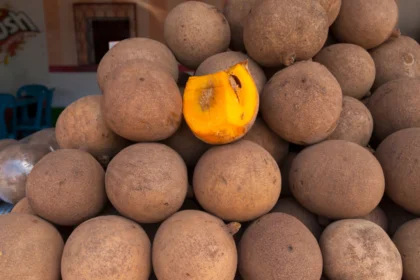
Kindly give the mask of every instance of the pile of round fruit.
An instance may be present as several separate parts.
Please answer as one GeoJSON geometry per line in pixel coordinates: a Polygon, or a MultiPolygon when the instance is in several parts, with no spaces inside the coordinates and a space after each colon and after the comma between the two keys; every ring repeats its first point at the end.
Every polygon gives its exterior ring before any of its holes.
{"type": "Polygon", "coordinates": [[[60,116],[55,129],[43,130],[20,141],[1,141],[0,156],[0,199],[14,205],[12,213],[0,216],[0,278],[18,280],[148,280],[317,280],[321,279],[400,280],[420,280],[420,203],[420,45],[397,30],[398,8],[396,0],[228,0],[223,12],[204,2],[186,1],[169,11],[164,24],[165,44],[146,38],[131,38],[120,42],[106,54],[99,65],[97,77],[102,94],[84,97],[69,105],[60,116]],[[178,62],[196,72],[184,85],[179,82],[178,62]]]}

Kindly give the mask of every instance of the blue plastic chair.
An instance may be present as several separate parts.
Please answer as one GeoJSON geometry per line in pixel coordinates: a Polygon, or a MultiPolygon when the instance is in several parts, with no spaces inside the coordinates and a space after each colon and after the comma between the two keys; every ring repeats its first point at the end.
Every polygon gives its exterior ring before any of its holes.
{"type": "Polygon", "coordinates": [[[26,85],[20,88],[17,93],[17,107],[21,110],[21,114],[17,126],[17,130],[21,132],[31,132],[40,130],[46,128],[52,127],[51,110],[54,89],[50,89],[45,86],[41,85],[34,84],[32,85],[26,85]],[[36,105],[36,112],[34,117],[29,117],[29,105],[36,105]]]}
{"type": "Polygon", "coordinates": [[[16,109],[16,100],[14,96],[10,94],[0,93],[0,139],[4,139],[11,138],[13,139],[16,138],[16,130],[17,126],[16,124],[17,120],[16,109]],[[13,113],[12,117],[12,121],[11,126],[9,129],[5,118],[6,110],[10,108],[11,109],[13,113]]]}

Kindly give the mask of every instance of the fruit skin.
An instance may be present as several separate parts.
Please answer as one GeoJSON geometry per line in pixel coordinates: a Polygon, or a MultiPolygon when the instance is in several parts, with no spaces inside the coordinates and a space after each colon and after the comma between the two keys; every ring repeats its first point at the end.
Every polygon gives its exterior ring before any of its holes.
{"type": "Polygon", "coordinates": [[[251,280],[272,279],[296,279],[319,280],[322,273],[322,254],[316,239],[308,229],[297,219],[289,215],[282,213],[271,213],[261,217],[250,225],[246,230],[239,244],[239,271],[243,279],[251,280]]]}
{"type": "Polygon", "coordinates": [[[11,212],[12,213],[19,213],[36,215],[36,214],[31,207],[29,203],[29,201],[27,197],[25,197],[19,201],[14,207],[11,212]]]}
{"type": "Polygon", "coordinates": [[[17,140],[13,139],[2,139],[4,140],[0,140],[0,151],[4,149],[5,148],[10,145],[18,143],[17,142],[17,140]]]}
{"type": "Polygon", "coordinates": [[[420,219],[416,219],[406,223],[400,227],[394,235],[393,240],[400,253],[401,253],[404,270],[403,271],[403,279],[408,280],[417,280],[420,273],[418,265],[420,262],[420,257],[418,253],[420,246],[420,219]]]}
{"type": "Polygon", "coordinates": [[[104,92],[104,97],[103,114],[106,122],[110,129],[122,137],[132,141],[138,142],[159,141],[167,138],[174,134],[181,124],[182,116],[182,98],[177,85],[171,76],[153,63],[143,60],[132,60],[119,66],[112,72],[112,76],[107,83],[104,92]]]}
{"type": "Polygon", "coordinates": [[[30,214],[13,213],[0,216],[0,257],[1,279],[32,280],[60,280],[60,262],[64,244],[63,240],[59,233],[52,225],[40,218],[30,214]]]}
{"type": "Polygon", "coordinates": [[[152,143],[139,143],[130,146],[123,150],[113,159],[108,167],[105,178],[106,190],[109,199],[118,212],[127,217],[140,223],[156,223],[164,220],[179,210],[183,203],[187,194],[188,182],[187,169],[185,164],[179,154],[164,144],[152,143]]]}
{"type": "Polygon", "coordinates": [[[420,78],[420,46],[418,42],[407,36],[400,36],[397,38],[391,38],[376,48],[369,51],[375,63],[376,71],[376,76],[373,89],[377,89],[382,85],[390,81],[405,77],[416,78],[420,78]]]}
{"type": "Polygon", "coordinates": [[[65,245],[61,264],[62,264],[61,270],[63,279],[68,280],[84,279],[97,280],[112,280],[116,279],[139,280],[148,280],[151,273],[151,243],[145,231],[136,223],[122,217],[110,215],[108,216],[102,216],[91,219],[78,226],[71,234],[65,245]]]}
{"type": "Polygon", "coordinates": [[[384,211],[378,206],[371,212],[369,214],[362,217],[359,217],[359,219],[362,219],[367,220],[373,222],[379,226],[386,232],[388,231],[388,219],[384,211]]]}
{"type": "Polygon", "coordinates": [[[258,0],[253,6],[250,13],[245,20],[243,31],[244,42],[247,53],[252,58],[259,64],[266,67],[275,67],[283,65],[289,66],[296,61],[310,59],[321,50],[328,36],[328,17],[324,9],[318,1],[294,0],[258,0]]]}
{"type": "Polygon", "coordinates": [[[343,109],[337,126],[333,133],[327,138],[330,140],[344,140],[358,144],[364,147],[368,145],[372,135],[374,125],[372,116],[369,110],[363,103],[356,99],[348,96],[343,96],[343,109]]]}
{"type": "Polygon", "coordinates": [[[336,19],[340,11],[341,5],[342,4],[341,0],[319,0],[320,3],[327,13],[328,17],[328,23],[330,27],[336,19]]]}
{"type": "Polygon", "coordinates": [[[385,184],[384,174],[380,164],[372,154],[365,148],[354,143],[341,140],[328,140],[305,149],[297,155],[293,162],[289,176],[291,191],[298,202],[310,211],[314,213],[328,218],[335,219],[353,218],[369,214],[379,203],[384,194],[385,184]],[[325,195],[333,193],[335,195],[325,195]]]}
{"type": "Polygon", "coordinates": [[[322,64],[332,73],[339,83],[342,89],[343,95],[350,96],[361,100],[369,91],[374,83],[376,72],[374,60],[366,50],[359,46],[352,44],[340,43],[342,44],[333,44],[321,50],[313,59],[313,60],[322,64]]]}
{"type": "Polygon", "coordinates": [[[196,210],[185,210],[176,213],[162,223],[157,232],[153,243],[152,254],[153,268],[158,280],[184,280],[189,278],[193,279],[208,280],[218,279],[219,280],[231,280],[234,278],[237,266],[237,252],[234,240],[227,226],[218,218],[205,212],[196,210]]]}
{"type": "Polygon", "coordinates": [[[269,81],[265,87],[261,97],[261,113],[263,118],[269,127],[282,138],[286,141],[300,145],[309,145],[322,141],[332,134],[338,123],[342,109],[342,104],[343,100],[341,88],[335,77],[328,71],[326,67],[316,62],[307,61],[297,63],[282,70],[275,74],[269,81]]]}
{"type": "Polygon", "coordinates": [[[420,127],[420,79],[410,78],[403,78],[391,81],[383,85],[375,91],[373,95],[369,99],[367,106],[371,113],[374,121],[374,127],[373,134],[379,141],[383,141],[389,135],[403,129],[413,127],[420,127]]]}
{"type": "Polygon", "coordinates": [[[65,149],[61,149],[47,155],[36,164],[28,176],[26,184],[26,195],[29,201],[30,206],[37,215],[56,224],[64,226],[70,226],[79,224],[84,221],[99,214],[105,205],[106,201],[106,197],[104,183],[104,171],[100,164],[89,153],[79,150],[65,149]]]}
{"type": "Polygon", "coordinates": [[[204,60],[213,55],[227,50],[231,39],[230,27],[228,22],[222,13],[214,6],[206,3],[195,1],[187,1],[179,4],[168,13],[164,23],[164,37],[167,45],[175,55],[178,61],[187,67],[195,70],[204,60]]]}
{"type": "Polygon", "coordinates": [[[391,35],[398,22],[398,7],[394,0],[342,0],[342,3],[339,15],[334,23],[331,27],[332,33],[337,40],[344,43],[350,43],[358,45],[366,49],[371,49],[380,45],[388,39],[391,35]]]}
{"type": "Polygon", "coordinates": [[[194,171],[193,182],[194,193],[196,198],[200,204],[206,211],[215,215],[226,221],[249,221],[267,213],[273,208],[279,197],[281,189],[281,177],[279,168],[273,157],[263,148],[257,144],[247,140],[242,140],[232,144],[215,147],[208,150],[199,161],[194,171]]]}
{"type": "Polygon", "coordinates": [[[142,59],[148,61],[161,68],[172,76],[175,81],[177,81],[179,73],[178,64],[175,57],[166,45],[158,41],[147,38],[130,38],[121,41],[107,52],[98,65],[97,78],[98,84],[102,92],[104,91],[106,82],[110,79],[111,73],[119,66],[131,60],[142,59]]]}
{"type": "Polygon", "coordinates": [[[417,183],[420,179],[418,160],[420,156],[420,128],[411,128],[401,130],[389,136],[380,144],[375,153],[376,157],[381,164],[384,171],[386,183],[386,194],[397,204],[408,211],[416,215],[420,215],[420,206],[418,202],[420,198],[419,188],[417,183]]]}
{"type": "Polygon", "coordinates": [[[402,277],[402,266],[401,257],[395,245],[383,229],[374,223],[369,221],[358,219],[349,219],[335,222],[329,225],[324,231],[320,240],[320,245],[324,260],[324,273],[330,279],[361,279],[384,280],[400,280],[402,277]]]}

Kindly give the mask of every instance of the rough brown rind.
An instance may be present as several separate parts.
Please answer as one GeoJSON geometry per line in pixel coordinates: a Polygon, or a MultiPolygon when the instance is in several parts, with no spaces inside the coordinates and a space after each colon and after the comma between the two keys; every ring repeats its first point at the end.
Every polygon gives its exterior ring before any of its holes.
{"type": "Polygon", "coordinates": [[[327,14],[324,9],[318,1],[294,0],[259,0],[253,6],[245,22],[243,32],[244,42],[248,55],[261,65],[267,67],[274,67],[282,65],[288,66],[299,60],[306,60],[312,58],[323,47],[328,35],[328,19],[327,14]]]}
{"type": "Polygon", "coordinates": [[[371,212],[369,214],[362,217],[359,217],[359,219],[362,219],[370,221],[378,225],[379,226],[386,232],[388,231],[388,219],[384,211],[378,206],[371,212]]]}
{"type": "Polygon", "coordinates": [[[218,279],[219,280],[230,280],[234,278],[237,266],[237,252],[234,240],[227,227],[222,220],[204,212],[195,210],[184,210],[175,214],[162,223],[156,234],[153,244],[153,250],[152,255],[154,271],[158,279],[167,280],[184,280],[189,278],[193,279],[208,280],[218,279]]]}
{"type": "Polygon", "coordinates": [[[157,141],[165,139],[171,136],[179,128],[182,118],[182,98],[177,85],[173,79],[169,74],[150,62],[142,60],[131,60],[115,69],[105,88],[105,92],[103,110],[103,114],[107,124],[114,132],[126,139],[138,142],[143,141],[157,141]]]}
{"type": "Polygon", "coordinates": [[[243,279],[251,280],[272,279],[296,279],[319,280],[322,273],[322,255],[317,241],[310,231],[297,219],[289,215],[282,213],[270,213],[260,218],[251,224],[246,230],[240,242],[239,249],[239,271],[243,279]]]}
{"type": "Polygon", "coordinates": [[[353,218],[369,214],[379,203],[384,194],[385,184],[384,175],[381,166],[374,156],[365,148],[354,143],[341,140],[328,140],[318,144],[307,148],[300,152],[294,160],[292,166],[289,176],[291,191],[299,203],[312,212],[322,216],[334,219],[353,218]]]}
{"type": "Polygon", "coordinates": [[[420,79],[408,78],[401,78],[403,79],[393,80],[379,87],[369,99],[367,106],[371,113],[374,121],[374,128],[373,133],[376,138],[381,141],[393,133],[406,128],[415,127],[420,127],[420,79]]]}
{"type": "Polygon", "coordinates": [[[214,6],[206,3],[195,1],[187,1],[179,4],[169,12],[164,23],[164,36],[166,43],[175,55],[179,62],[188,67],[195,69],[206,59],[213,55],[227,50],[231,39],[231,34],[229,24],[223,14],[214,6]]]}
{"type": "Polygon", "coordinates": [[[61,270],[63,279],[79,279],[102,280],[129,279],[148,280],[151,272],[151,242],[143,229],[136,223],[122,217],[109,215],[94,218],[83,223],[74,230],[67,241],[63,253],[61,270]]]}
{"type": "Polygon", "coordinates": [[[350,219],[331,223],[324,231],[320,240],[320,245],[324,260],[324,272],[327,277],[331,279],[360,279],[383,280],[400,280],[402,277],[402,263],[400,254],[390,238],[383,229],[374,223],[369,221],[358,219],[350,219]]]}
{"type": "Polygon", "coordinates": [[[119,66],[131,60],[138,59],[142,59],[148,61],[161,68],[172,76],[176,82],[178,79],[178,63],[175,57],[167,46],[160,42],[149,38],[131,38],[121,41],[107,52],[100,62],[97,73],[97,79],[100,89],[104,91],[106,82],[110,79],[111,73],[119,66]]]}
{"type": "Polygon", "coordinates": [[[265,87],[261,97],[261,112],[263,118],[271,129],[281,137],[287,141],[301,145],[307,145],[316,143],[323,140],[332,134],[337,125],[342,109],[342,92],[339,84],[333,75],[328,71],[326,67],[316,62],[306,61],[297,63],[278,72],[271,78],[265,87]]]}
{"type": "Polygon", "coordinates": [[[322,64],[327,67],[330,72],[332,73],[339,83],[342,89],[343,95],[351,96],[357,99],[362,99],[371,88],[374,82],[376,70],[375,69],[375,64],[369,53],[361,47],[353,44],[333,44],[323,49],[315,56],[313,60],[322,64]]]}
{"type": "Polygon", "coordinates": [[[194,193],[196,198],[202,207],[207,211],[227,221],[249,221],[269,212],[273,208],[279,197],[281,189],[281,178],[280,171],[276,162],[272,156],[263,148],[256,143],[246,140],[241,140],[235,143],[211,148],[201,157],[194,171],[193,183],[194,193]]]}
{"type": "Polygon", "coordinates": [[[342,0],[342,3],[339,15],[334,23],[331,27],[332,32],[335,38],[344,43],[350,43],[358,45],[366,49],[370,49],[379,46],[389,38],[397,24],[398,20],[398,7],[394,0],[342,0]]]}
{"type": "Polygon", "coordinates": [[[341,0],[319,0],[320,3],[327,13],[328,17],[328,23],[330,27],[336,19],[340,11],[341,5],[341,0]]]}
{"type": "Polygon", "coordinates": [[[373,88],[376,89],[382,85],[390,81],[405,77],[414,78],[420,78],[420,44],[408,36],[401,36],[397,38],[391,38],[377,48],[370,50],[370,53],[375,63],[376,71],[376,76],[373,88]]]}
{"type": "Polygon", "coordinates": [[[11,212],[12,213],[19,213],[36,215],[36,214],[33,210],[29,204],[29,199],[28,201],[27,197],[25,197],[19,201],[14,207],[11,212]]]}

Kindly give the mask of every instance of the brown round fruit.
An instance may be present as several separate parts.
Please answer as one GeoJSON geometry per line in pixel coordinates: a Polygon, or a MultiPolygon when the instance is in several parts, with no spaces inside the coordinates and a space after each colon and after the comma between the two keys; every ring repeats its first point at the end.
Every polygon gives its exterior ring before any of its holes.
{"type": "Polygon", "coordinates": [[[251,128],[248,132],[243,138],[244,140],[248,140],[258,144],[270,153],[276,161],[277,163],[281,164],[287,155],[289,148],[289,143],[282,139],[269,128],[261,118],[257,118],[255,122],[251,128]]]}
{"type": "Polygon", "coordinates": [[[208,58],[200,64],[195,73],[196,76],[211,74],[228,69],[236,64],[247,60],[249,69],[257,88],[259,93],[261,93],[267,81],[266,77],[264,72],[258,64],[243,53],[239,52],[228,51],[214,55],[208,58]]]}
{"type": "Polygon", "coordinates": [[[68,280],[82,279],[97,280],[112,280],[116,279],[139,280],[148,280],[151,273],[151,242],[143,229],[137,224],[125,218],[116,216],[101,216],[87,221],[80,225],[73,231],[65,245],[62,260],[62,278],[68,280]]]}
{"type": "Polygon", "coordinates": [[[306,148],[297,156],[293,162],[289,177],[292,192],[298,202],[311,212],[330,218],[335,219],[352,218],[367,215],[379,204],[384,193],[385,184],[384,175],[381,166],[374,156],[365,148],[354,143],[341,140],[328,140],[319,144],[306,148]]]}
{"type": "Polygon", "coordinates": [[[246,230],[240,242],[239,249],[239,271],[243,279],[251,280],[272,279],[296,279],[319,280],[322,273],[322,255],[317,241],[311,232],[296,218],[283,213],[270,213],[260,218],[251,224],[246,230]]]}
{"type": "Polygon", "coordinates": [[[214,214],[224,220],[231,221],[249,221],[269,212],[275,205],[279,197],[281,189],[281,177],[279,168],[275,160],[265,149],[251,141],[245,140],[241,140],[232,144],[215,147],[208,150],[201,158],[197,164],[194,171],[193,182],[194,193],[196,198],[200,204],[206,211],[214,214]]]}
{"type": "Polygon", "coordinates": [[[420,216],[420,207],[419,203],[420,197],[420,187],[418,183],[420,179],[420,167],[419,163],[420,151],[420,128],[410,128],[396,132],[385,139],[378,147],[375,154],[381,164],[384,171],[386,183],[386,193],[394,202],[410,212],[420,216]]]}
{"type": "Polygon", "coordinates": [[[258,0],[253,6],[245,21],[243,30],[244,42],[248,55],[261,65],[267,67],[274,67],[282,65],[289,65],[293,64],[295,60],[306,60],[311,58],[320,51],[326,40],[328,35],[328,16],[324,9],[318,1],[294,0],[258,0]]]}
{"type": "Polygon", "coordinates": [[[420,127],[420,79],[408,78],[401,78],[403,79],[394,80],[387,83],[378,88],[370,98],[367,106],[371,113],[374,121],[374,128],[373,133],[376,138],[381,141],[393,133],[406,128],[416,127],[420,127]]]}
{"type": "Polygon", "coordinates": [[[62,238],[57,230],[49,223],[33,215],[13,213],[12,214],[0,215],[0,256],[1,278],[6,279],[56,280],[60,279],[60,264],[64,243],[62,238]]]}
{"type": "Polygon", "coordinates": [[[336,19],[340,11],[341,5],[341,0],[319,0],[319,1],[321,5],[325,10],[328,16],[328,23],[330,27],[336,19]]]}
{"type": "Polygon", "coordinates": [[[280,198],[275,207],[270,212],[279,212],[287,214],[292,216],[296,218],[302,222],[312,233],[318,240],[322,231],[317,219],[316,215],[310,212],[298,203],[295,199],[291,198],[280,198]]]}
{"type": "Polygon", "coordinates": [[[418,217],[399,206],[386,196],[385,195],[382,201],[381,200],[380,206],[384,211],[387,217],[388,221],[388,232],[390,236],[393,236],[398,229],[399,228],[405,223],[411,220],[418,218],[418,217]]]}
{"type": "Polygon", "coordinates": [[[324,273],[330,279],[359,279],[382,280],[400,280],[402,277],[402,264],[400,254],[390,238],[382,228],[372,222],[360,219],[350,219],[331,223],[324,231],[320,240],[320,245],[324,260],[324,273]]]}
{"type": "Polygon", "coordinates": [[[261,112],[264,119],[270,128],[281,137],[287,141],[301,145],[307,145],[316,143],[321,141],[328,137],[335,129],[339,120],[342,109],[342,92],[339,84],[333,75],[325,67],[318,63],[308,61],[297,63],[280,71],[272,77],[265,87],[261,99],[261,112]]]}
{"type": "Polygon", "coordinates": [[[105,122],[102,113],[103,96],[97,95],[83,97],[69,105],[60,115],[57,121],[56,128],[56,134],[57,140],[61,148],[68,149],[80,149],[90,153],[101,163],[106,166],[112,158],[116,154],[122,149],[129,144],[128,141],[113,132],[105,122]]]}
{"type": "Polygon", "coordinates": [[[225,17],[229,24],[231,32],[231,37],[230,48],[236,51],[244,51],[245,49],[243,38],[243,29],[244,23],[252,7],[256,0],[230,0],[226,1],[223,12],[225,17]]]}
{"type": "Polygon", "coordinates": [[[47,155],[35,165],[28,177],[26,185],[26,195],[33,210],[39,216],[56,224],[66,226],[76,225],[100,213],[106,202],[106,197],[104,185],[104,171],[100,164],[89,154],[80,150],[62,149],[47,155]]]}
{"type": "Polygon", "coordinates": [[[10,145],[18,143],[17,140],[13,139],[2,139],[4,140],[0,140],[0,151],[4,149],[10,145]]]}
{"type": "Polygon", "coordinates": [[[25,197],[26,193],[26,183],[28,175],[31,171],[37,162],[50,152],[48,148],[44,145],[17,144],[13,144],[0,151],[0,200],[13,204],[15,204],[25,197]]]}
{"type": "Polygon", "coordinates": [[[182,280],[189,279],[211,280],[215,279],[220,280],[231,280],[234,278],[237,266],[237,252],[234,240],[227,226],[218,218],[204,212],[195,210],[184,210],[175,214],[162,223],[156,234],[153,244],[152,258],[154,271],[158,279],[163,280],[182,280]]]}
{"type": "Polygon", "coordinates": [[[420,263],[420,256],[419,252],[420,246],[420,219],[416,219],[406,223],[398,229],[394,236],[393,235],[393,240],[401,255],[402,255],[403,268],[403,280],[417,280],[420,274],[420,269],[418,264],[420,263]]]}
{"type": "Polygon", "coordinates": [[[370,49],[379,46],[389,38],[397,24],[398,20],[398,7],[394,0],[342,0],[342,3],[339,15],[331,28],[333,34],[339,42],[356,44],[366,49],[370,49]]]}
{"type": "Polygon", "coordinates": [[[25,197],[19,201],[14,207],[11,212],[12,213],[19,213],[36,215],[36,214],[33,210],[29,204],[29,201],[27,197],[25,197]]]}
{"type": "Polygon", "coordinates": [[[376,69],[376,75],[375,82],[373,86],[375,89],[390,81],[406,77],[416,78],[420,77],[420,46],[418,42],[407,36],[401,36],[397,38],[391,38],[377,48],[371,50],[370,53],[375,63],[376,69]]]}
{"type": "Polygon", "coordinates": [[[105,176],[106,190],[109,199],[119,213],[131,219],[141,223],[154,223],[162,221],[180,209],[186,197],[188,185],[188,181],[187,168],[181,157],[174,150],[163,144],[153,143],[140,143],[128,147],[120,152],[110,163],[105,176]]]}
{"type": "Polygon", "coordinates": [[[213,55],[227,50],[231,39],[230,28],[228,22],[222,13],[214,6],[206,3],[195,1],[187,1],[179,4],[169,12],[164,23],[164,36],[166,43],[175,55],[179,62],[188,67],[195,69],[206,59],[213,55]]]}
{"type": "Polygon", "coordinates": [[[369,53],[361,47],[353,44],[346,44],[337,44],[331,45],[323,49],[314,57],[314,61],[318,62],[326,66],[331,73],[332,73],[339,83],[342,89],[343,95],[350,96],[359,99],[363,98],[371,88],[374,82],[376,70],[375,69],[375,64],[369,53]]]}
{"type": "Polygon", "coordinates": [[[385,213],[380,207],[376,207],[373,211],[369,213],[369,214],[362,217],[359,217],[359,219],[362,219],[370,221],[378,225],[379,226],[386,232],[388,231],[388,219],[385,213]]]}
{"type": "Polygon", "coordinates": [[[201,156],[210,148],[210,145],[202,141],[195,136],[184,120],[183,120],[181,124],[179,129],[173,135],[162,142],[176,151],[181,156],[188,167],[194,167],[198,161],[201,156]]]}
{"type": "Polygon", "coordinates": [[[150,62],[142,60],[133,60],[120,66],[115,69],[105,88],[105,94],[103,110],[104,117],[109,127],[117,134],[127,139],[138,142],[143,141],[157,141],[165,139],[173,135],[180,125],[182,118],[182,98],[177,85],[173,79],[169,74],[150,62]]]}
{"type": "Polygon", "coordinates": [[[178,63],[175,57],[166,45],[158,41],[147,38],[130,38],[119,42],[119,43],[109,50],[101,60],[98,69],[97,78],[100,89],[104,91],[106,82],[110,79],[112,72],[119,66],[124,64],[128,61],[138,59],[142,59],[150,62],[159,67],[170,74],[176,82],[178,79],[178,63]]]}
{"type": "Polygon", "coordinates": [[[365,147],[367,146],[369,142],[372,135],[374,125],[371,113],[363,103],[356,99],[348,96],[343,96],[343,108],[337,127],[334,131],[328,138],[330,140],[344,140],[358,144],[365,147]]]}

